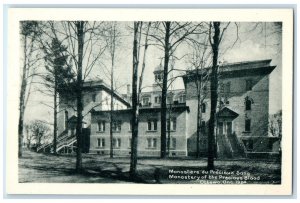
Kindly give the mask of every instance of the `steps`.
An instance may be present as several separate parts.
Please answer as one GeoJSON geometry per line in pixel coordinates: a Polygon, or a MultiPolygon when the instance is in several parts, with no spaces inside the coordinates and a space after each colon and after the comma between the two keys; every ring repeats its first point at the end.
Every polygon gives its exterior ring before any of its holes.
{"type": "Polygon", "coordinates": [[[217,137],[218,154],[218,158],[232,158],[232,150],[227,140],[226,139],[225,135],[221,134],[218,134],[217,137]]]}
{"type": "Polygon", "coordinates": [[[218,134],[217,137],[218,156],[220,158],[241,158],[245,157],[245,148],[241,142],[239,140],[235,134],[223,135],[225,134],[218,134]]]}
{"type": "Polygon", "coordinates": [[[233,152],[233,157],[240,158],[245,157],[245,149],[243,145],[243,143],[241,143],[241,141],[237,138],[236,134],[230,134],[227,136],[229,141],[231,144],[233,152]]]}

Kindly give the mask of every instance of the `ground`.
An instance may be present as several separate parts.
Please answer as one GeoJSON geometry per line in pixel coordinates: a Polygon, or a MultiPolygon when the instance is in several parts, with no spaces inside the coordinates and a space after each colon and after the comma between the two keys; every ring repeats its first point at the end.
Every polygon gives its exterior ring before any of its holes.
{"type": "Polygon", "coordinates": [[[23,157],[19,159],[19,182],[23,183],[28,182],[35,182],[39,183],[43,182],[68,183],[131,183],[135,182],[142,183],[183,183],[206,184],[253,184],[257,183],[264,184],[280,184],[281,180],[281,170],[279,160],[253,160],[249,159],[227,160],[215,160],[215,169],[211,171],[206,171],[206,158],[198,159],[188,157],[182,158],[163,159],[155,158],[139,158],[138,163],[138,176],[134,181],[129,178],[129,157],[116,157],[112,159],[106,156],[83,154],[83,160],[84,172],[81,174],[75,174],[75,155],[60,155],[56,156],[47,154],[43,154],[24,150],[23,157]]]}

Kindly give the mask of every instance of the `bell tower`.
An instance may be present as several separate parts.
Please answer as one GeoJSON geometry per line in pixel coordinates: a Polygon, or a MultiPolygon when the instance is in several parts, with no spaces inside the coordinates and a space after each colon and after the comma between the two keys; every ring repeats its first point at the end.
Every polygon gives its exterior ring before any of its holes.
{"type": "Polygon", "coordinates": [[[154,78],[155,78],[153,86],[153,91],[160,91],[162,90],[163,76],[163,68],[161,62],[160,65],[158,65],[155,69],[153,73],[154,73],[154,78]]]}

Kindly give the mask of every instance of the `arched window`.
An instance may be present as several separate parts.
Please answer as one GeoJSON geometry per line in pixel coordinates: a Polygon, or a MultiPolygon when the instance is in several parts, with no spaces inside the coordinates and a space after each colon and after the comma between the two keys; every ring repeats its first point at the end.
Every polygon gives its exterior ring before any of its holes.
{"type": "Polygon", "coordinates": [[[246,109],[247,110],[251,110],[251,101],[250,100],[246,100],[246,107],[245,105],[246,109]]]}
{"type": "Polygon", "coordinates": [[[247,96],[245,99],[245,110],[251,110],[252,106],[253,100],[247,96]]]}
{"type": "Polygon", "coordinates": [[[68,128],[68,111],[65,111],[65,121],[64,119],[65,125],[65,130],[69,129],[68,128]]]}

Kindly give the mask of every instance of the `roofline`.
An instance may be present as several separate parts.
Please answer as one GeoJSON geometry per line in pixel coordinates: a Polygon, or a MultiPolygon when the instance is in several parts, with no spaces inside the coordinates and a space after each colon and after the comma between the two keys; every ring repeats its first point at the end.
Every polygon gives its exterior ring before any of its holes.
{"type": "MultiPolygon", "coordinates": [[[[110,86],[109,88],[108,85],[102,80],[92,81],[92,80],[90,81],[84,81],[83,84],[83,90],[85,90],[91,88],[91,89],[94,88],[101,88],[106,91],[106,92],[110,94],[111,92],[110,86]],[[89,84],[91,85],[88,85],[89,84]]],[[[114,97],[115,97],[124,104],[128,107],[130,107],[131,106],[129,102],[122,98],[121,94],[116,91],[113,91],[113,93],[114,97]]]]}
{"type": "MultiPolygon", "coordinates": [[[[146,108],[142,107],[144,108],[139,108],[140,113],[141,112],[146,111],[152,111],[150,112],[157,111],[161,111],[161,107],[152,107],[146,108]]],[[[115,113],[117,112],[122,113],[127,113],[128,111],[128,113],[132,112],[132,109],[130,108],[126,109],[124,109],[116,110],[112,111],[115,113]]],[[[171,108],[174,109],[182,109],[186,111],[190,112],[189,106],[175,106],[171,108]]],[[[93,114],[105,113],[109,113],[111,112],[110,110],[98,111],[94,110],[90,112],[93,114]]]]}

